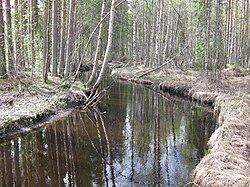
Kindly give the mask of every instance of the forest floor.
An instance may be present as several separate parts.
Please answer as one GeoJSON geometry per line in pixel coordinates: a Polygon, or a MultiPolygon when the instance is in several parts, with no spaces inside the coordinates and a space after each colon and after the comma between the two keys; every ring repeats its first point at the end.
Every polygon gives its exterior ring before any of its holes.
{"type": "Polygon", "coordinates": [[[248,187],[250,186],[250,104],[250,77],[249,72],[236,68],[230,68],[223,71],[219,80],[215,81],[209,81],[208,79],[201,76],[200,72],[192,71],[188,71],[174,70],[162,68],[158,70],[139,78],[143,74],[153,69],[138,66],[136,67],[129,67],[112,70],[112,76],[118,79],[129,81],[137,83],[156,86],[163,91],[187,97],[205,104],[209,104],[214,108],[214,112],[218,115],[219,128],[212,134],[208,143],[210,149],[208,155],[204,157],[195,169],[192,175],[193,179],[191,186],[210,186],[223,187],[227,186],[248,187]]]}
{"type": "Polygon", "coordinates": [[[69,109],[76,106],[81,104],[84,100],[82,96],[79,92],[80,89],[83,85],[79,82],[74,83],[72,87],[58,77],[49,77],[48,83],[44,83],[41,77],[34,75],[31,76],[30,73],[25,72],[25,73],[20,74],[14,79],[0,79],[0,139],[3,139],[4,137],[20,133],[27,132],[37,127],[50,118],[57,116],[64,113],[69,109]]]}

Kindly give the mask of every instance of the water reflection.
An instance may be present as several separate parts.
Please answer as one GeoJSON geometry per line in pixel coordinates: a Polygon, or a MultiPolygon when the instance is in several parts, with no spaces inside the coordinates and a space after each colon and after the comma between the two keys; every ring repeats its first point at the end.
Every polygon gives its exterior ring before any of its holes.
{"type": "Polygon", "coordinates": [[[117,84],[101,106],[101,111],[106,111],[105,115],[99,111],[88,110],[83,112],[73,112],[67,117],[54,122],[36,132],[2,143],[0,147],[0,186],[122,186],[182,186],[188,183],[191,170],[205,153],[207,140],[214,129],[214,122],[212,114],[199,108],[193,108],[189,102],[168,100],[148,89],[138,86],[131,85],[117,84]]]}

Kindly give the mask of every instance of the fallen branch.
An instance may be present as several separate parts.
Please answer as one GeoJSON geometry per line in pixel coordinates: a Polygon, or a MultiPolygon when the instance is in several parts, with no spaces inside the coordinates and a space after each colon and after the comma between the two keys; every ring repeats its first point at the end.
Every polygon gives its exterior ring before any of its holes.
{"type": "Polygon", "coordinates": [[[189,45],[188,45],[185,47],[178,53],[173,57],[166,62],[159,66],[150,70],[149,70],[141,75],[137,76],[137,78],[140,78],[148,74],[161,68],[166,65],[173,60],[183,52],[189,45]]]}

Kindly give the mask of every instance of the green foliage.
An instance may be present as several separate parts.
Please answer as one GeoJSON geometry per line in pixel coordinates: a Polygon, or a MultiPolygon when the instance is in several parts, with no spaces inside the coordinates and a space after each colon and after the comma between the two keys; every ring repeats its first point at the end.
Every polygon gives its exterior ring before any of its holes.
{"type": "Polygon", "coordinates": [[[204,40],[204,36],[202,35],[198,41],[195,49],[195,66],[199,68],[202,68],[203,67],[204,59],[205,45],[204,40]]]}
{"type": "Polygon", "coordinates": [[[76,81],[72,86],[72,88],[81,89],[79,90],[84,89],[86,88],[86,85],[79,81],[76,81]]]}
{"type": "Polygon", "coordinates": [[[237,63],[231,63],[233,64],[228,64],[227,63],[226,68],[232,69],[239,68],[241,66],[237,63]]]}
{"type": "Polygon", "coordinates": [[[205,35],[203,26],[204,24],[204,4],[204,0],[193,0],[194,7],[193,12],[194,16],[193,21],[194,28],[193,26],[193,31],[195,34],[197,38],[197,40],[194,51],[195,51],[194,66],[195,69],[202,69],[203,67],[204,60],[205,44],[205,35]]]}

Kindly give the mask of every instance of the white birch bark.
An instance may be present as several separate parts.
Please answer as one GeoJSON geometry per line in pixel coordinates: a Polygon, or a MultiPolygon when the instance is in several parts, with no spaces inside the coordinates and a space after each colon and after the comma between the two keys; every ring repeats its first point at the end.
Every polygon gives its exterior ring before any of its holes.
{"type": "Polygon", "coordinates": [[[66,34],[65,29],[66,31],[66,15],[67,11],[66,10],[67,0],[63,0],[62,3],[62,8],[61,12],[62,10],[61,17],[61,29],[60,42],[60,46],[59,63],[59,74],[62,75],[64,74],[65,66],[65,46],[66,34]]]}
{"type": "Polygon", "coordinates": [[[52,58],[51,56],[52,62],[52,75],[57,75],[58,59],[57,61],[58,55],[58,0],[53,0],[52,3],[52,58]]]}
{"type": "Polygon", "coordinates": [[[65,73],[64,72],[65,77],[68,77],[70,75],[71,67],[71,63],[72,47],[73,30],[74,14],[74,6],[75,0],[70,0],[69,4],[69,8],[68,25],[67,39],[66,46],[66,52],[65,73]]]}
{"type": "Polygon", "coordinates": [[[157,19],[157,25],[156,36],[155,53],[155,65],[160,65],[161,57],[161,50],[162,52],[161,48],[162,44],[161,45],[162,39],[162,27],[163,11],[163,0],[158,0],[158,4],[157,19]]]}
{"type": "Polygon", "coordinates": [[[99,74],[98,78],[95,83],[93,88],[94,90],[99,86],[104,75],[104,74],[108,60],[108,59],[112,45],[113,33],[113,26],[115,14],[115,4],[116,0],[112,0],[110,14],[109,25],[108,34],[108,38],[107,45],[104,58],[101,70],[99,74]]]}
{"type": "MultiPolygon", "coordinates": [[[[99,26],[99,30],[98,37],[97,46],[94,59],[93,69],[90,77],[87,83],[87,88],[90,85],[94,78],[96,74],[97,70],[98,57],[101,49],[101,42],[102,36],[103,22],[101,22],[99,26]]],[[[103,19],[104,15],[105,8],[106,4],[106,0],[103,0],[102,5],[101,16],[101,20],[103,19]]]]}

